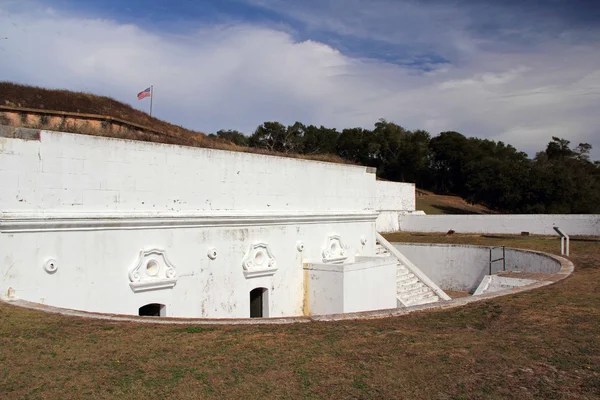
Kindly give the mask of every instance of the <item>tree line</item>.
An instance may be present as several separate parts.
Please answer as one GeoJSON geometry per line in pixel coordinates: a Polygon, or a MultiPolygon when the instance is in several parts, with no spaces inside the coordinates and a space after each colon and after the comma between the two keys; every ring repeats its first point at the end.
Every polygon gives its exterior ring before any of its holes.
{"type": "Polygon", "coordinates": [[[212,135],[242,146],[261,148],[284,153],[315,154],[336,154],[345,159],[367,166],[376,167],[378,176],[391,181],[413,182],[420,188],[434,191],[439,194],[451,194],[460,196],[469,202],[483,204],[493,210],[514,213],[600,213],[600,161],[590,161],[591,145],[584,142],[573,148],[568,140],[555,137],[532,159],[512,146],[499,141],[469,137],[454,131],[442,132],[433,138],[429,132],[422,130],[410,131],[396,124],[382,119],[375,123],[374,129],[351,128],[340,131],[322,126],[306,125],[298,122],[287,127],[278,122],[266,122],[260,125],[250,137],[236,130],[221,130],[212,135]]]}

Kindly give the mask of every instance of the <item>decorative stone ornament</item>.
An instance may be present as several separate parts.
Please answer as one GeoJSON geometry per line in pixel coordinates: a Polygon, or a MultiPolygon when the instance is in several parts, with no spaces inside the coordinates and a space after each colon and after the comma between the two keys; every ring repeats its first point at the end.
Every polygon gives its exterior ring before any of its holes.
{"type": "Polygon", "coordinates": [[[45,262],[44,267],[44,268],[46,272],[51,274],[57,271],[58,266],[56,260],[54,259],[49,259],[45,262]]]}
{"type": "Polygon", "coordinates": [[[273,255],[268,245],[263,242],[258,242],[250,246],[242,262],[244,274],[246,278],[273,275],[277,270],[275,257],[273,255]]]}
{"type": "Polygon", "coordinates": [[[207,256],[212,260],[216,259],[218,254],[217,251],[217,249],[213,247],[212,247],[208,249],[207,256]]]}
{"type": "Polygon", "coordinates": [[[360,241],[362,245],[366,245],[367,243],[367,238],[366,236],[362,236],[360,240],[360,241]]]}
{"type": "Polygon", "coordinates": [[[305,250],[305,246],[303,241],[298,241],[296,245],[297,251],[299,252],[303,252],[305,250]]]}
{"type": "Polygon", "coordinates": [[[347,253],[346,248],[343,243],[340,235],[335,234],[333,235],[329,235],[322,253],[324,263],[331,263],[342,262],[348,257],[347,253]]]}
{"type": "Polygon", "coordinates": [[[140,253],[137,264],[129,271],[130,286],[134,292],[170,288],[174,287],[177,281],[177,275],[174,267],[167,258],[164,250],[154,249],[144,251],[143,249],[140,253]]]}

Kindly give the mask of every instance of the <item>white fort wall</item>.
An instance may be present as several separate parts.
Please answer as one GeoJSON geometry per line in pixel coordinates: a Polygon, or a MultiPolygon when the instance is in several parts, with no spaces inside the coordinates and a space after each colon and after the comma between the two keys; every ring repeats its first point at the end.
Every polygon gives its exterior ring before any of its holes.
{"type": "Polygon", "coordinates": [[[411,232],[446,232],[450,230],[460,233],[485,233],[518,234],[525,231],[532,234],[549,235],[557,235],[552,227],[558,227],[568,235],[600,236],[600,215],[596,214],[583,215],[565,214],[505,215],[399,215],[399,230],[411,232]]]}
{"type": "Polygon", "coordinates": [[[374,210],[375,175],[366,173],[366,167],[354,166],[244,153],[116,139],[92,136],[41,131],[38,140],[0,138],[0,186],[0,204],[3,210],[86,211],[149,211],[153,212],[231,210],[320,211],[374,210]]]}
{"type": "Polygon", "coordinates": [[[375,208],[379,213],[376,224],[378,232],[394,232],[399,230],[399,217],[404,214],[415,212],[415,183],[410,183],[398,182],[376,181],[375,188],[376,192],[375,201],[375,208]]]}
{"type": "Polygon", "coordinates": [[[45,131],[5,131],[0,139],[0,295],[56,306],[107,313],[137,314],[139,307],[151,303],[165,304],[165,315],[180,317],[249,317],[250,291],[256,288],[267,288],[265,317],[303,315],[305,285],[303,263],[323,261],[332,241],[343,242],[346,258],[374,255],[375,229],[375,175],[360,167],[268,156],[45,131]]]}

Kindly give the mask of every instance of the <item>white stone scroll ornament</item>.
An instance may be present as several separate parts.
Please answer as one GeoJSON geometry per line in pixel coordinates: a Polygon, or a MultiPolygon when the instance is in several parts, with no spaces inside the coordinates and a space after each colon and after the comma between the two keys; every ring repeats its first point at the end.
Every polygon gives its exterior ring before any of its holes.
{"type": "Polygon", "coordinates": [[[243,270],[245,277],[248,278],[272,275],[277,271],[276,260],[267,243],[259,242],[251,245],[245,255],[242,262],[243,270]]]}
{"type": "Polygon", "coordinates": [[[344,261],[348,257],[346,247],[344,245],[340,235],[334,234],[328,236],[322,254],[324,263],[335,263],[344,261]]]}
{"type": "Polygon", "coordinates": [[[148,251],[141,250],[137,263],[129,272],[130,286],[134,292],[170,288],[174,287],[177,281],[177,276],[175,268],[170,262],[166,256],[165,251],[157,249],[146,250],[148,251]]]}

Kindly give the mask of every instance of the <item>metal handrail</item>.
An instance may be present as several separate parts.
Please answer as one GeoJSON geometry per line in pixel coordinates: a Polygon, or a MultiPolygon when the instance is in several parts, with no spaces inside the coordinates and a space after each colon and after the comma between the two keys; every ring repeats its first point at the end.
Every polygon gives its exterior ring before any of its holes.
{"type": "Polygon", "coordinates": [[[505,250],[505,246],[496,246],[494,247],[490,247],[489,250],[490,257],[489,268],[489,275],[492,275],[492,266],[493,262],[502,261],[503,261],[503,271],[506,271],[505,250]],[[492,259],[493,250],[499,248],[503,249],[502,250],[502,258],[492,259]]]}
{"type": "Polygon", "coordinates": [[[561,239],[561,255],[564,255],[569,256],[570,240],[569,236],[565,233],[558,227],[553,227],[554,230],[560,235],[561,239]],[[566,252],[565,249],[565,238],[566,240],[566,252]]]}

